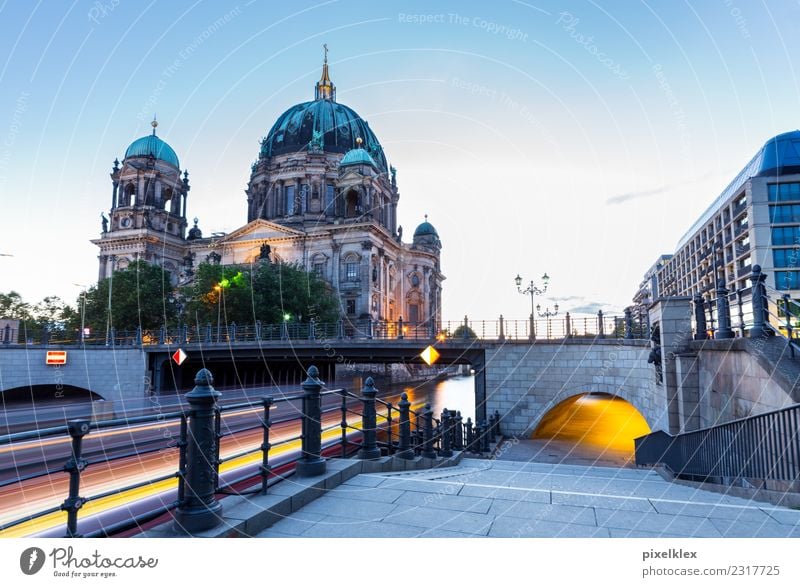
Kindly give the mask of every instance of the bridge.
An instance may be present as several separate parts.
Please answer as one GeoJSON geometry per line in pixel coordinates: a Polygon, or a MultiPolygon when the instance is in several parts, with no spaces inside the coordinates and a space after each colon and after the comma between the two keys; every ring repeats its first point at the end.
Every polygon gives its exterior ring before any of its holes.
{"type": "Polygon", "coordinates": [[[431,343],[441,355],[439,365],[468,365],[474,373],[476,418],[483,422],[497,412],[508,435],[528,438],[552,409],[566,400],[587,394],[605,394],[628,402],[641,414],[650,429],[677,433],[790,405],[800,397],[799,372],[776,369],[764,350],[781,344],[764,339],[756,348],[749,339],[693,341],[693,316],[690,298],[667,298],[655,301],[645,321],[635,321],[631,315],[538,321],[524,320],[465,321],[446,324],[435,334],[428,326],[363,322],[328,324],[292,324],[162,329],[113,334],[109,339],[72,341],[31,339],[21,344],[0,344],[0,391],[9,398],[18,392],[79,393],[111,402],[124,414],[126,404],[189,389],[195,372],[204,367],[212,370],[220,387],[250,387],[299,384],[310,364],[317,365],[324,380],[332,381],[349,364],[422,364],[421,351],[431,343]],[[65,365],[46,365],[47,351],[66,350],[68,359],[65,365]],[[189,358],[179,367],[170,358],[179,347],[189,358]],[[650,340],[648,324],[657,325],[655,343],[650,340]]]}

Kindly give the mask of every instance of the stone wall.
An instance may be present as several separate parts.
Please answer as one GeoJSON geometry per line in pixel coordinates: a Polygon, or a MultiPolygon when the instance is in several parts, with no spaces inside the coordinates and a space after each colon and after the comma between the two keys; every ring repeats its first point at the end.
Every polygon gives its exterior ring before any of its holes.
{"type": "Polygon", "coordinates": [[[697,383],[699,396],[698,409],[699,427],[705,427],[732,420],[770,411],[791,405],[795,403],[783,382],[760,363],[754,354],[748,351],[743,339],[732,341],[707,341],[692,343],[700,358],[697,383]]]}
{"type": "Polygon", "coordinates": [[[650,348],[649,341],[609,339],[589,340],[574,339],[560,342],[542,341],[532,345],[525,343],[507,343],[487,347],[485,372],[487,400],[487,413],[492,414],[496,409],[503,417],[503,433],[520,436],[529,436],[547,412],[558,403],[570,397],[591,392],[601,392],[615,395],[631,403],[644,417],[652,429],[666,429],[668,424],[666,395],[663,386],[656,385],[653,366],[647,363],[650,348]]]}
{"type": "Polygon", "coordinates": [[[34,385],[73,386],[91,391],[104,399],[114,401],[145,398],[145,390],[151,389],[147,368],[146,354],[142,350],[133,348],[91,348],[83,349],[71,347],[52,347],[32,347],[0,348],[0,392],[16,388],[34,385]],[[61,366],[45,365],[46,350],[67,350],[67,363],[61,366]]]}

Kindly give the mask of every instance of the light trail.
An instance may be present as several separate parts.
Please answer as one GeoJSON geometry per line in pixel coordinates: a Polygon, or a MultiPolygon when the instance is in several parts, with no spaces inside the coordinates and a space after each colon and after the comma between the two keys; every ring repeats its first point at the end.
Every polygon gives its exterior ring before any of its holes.
{"type": "MultiPolygon", "coordinates": [[[[95,495],[177,472],[178,448],[166,448],[159,452],[93,464],[81,476],[81,494],[87,496],[95,495]]],[[[62,504],[67,495],[68,479],[67,473],[58,473],[0,489],[0,503],[17,506],[4,508],[0,514],[0,523],[4,523],[62,504]]],[[[80,510],[79,521],[106,513],[144,499],[156,497],[178,489],[178,478],[172,478],[88,502],[80,510]]],[[[20,524],[0,532],[0,537],[24,537],[40,534],[66,525],[67,512],[55,512],[20,524]]],[[[260,446],[263,439],[263,432],[260,427],[235,433],[221,439],[220,459],[260,446]]],[[[257,451],[220,464],[220,474],[232,472],[262,462],[262,453],[257,451]]],[[[298,420],[273,427],[272,432],[280,426],[286,430],[271,436],[271,443],[275,444],[297,435],[301,428],[298,420]]],[[[293,440],[270,450],[270,459],[301,451],[301,440],[293,440]]],[[[336,409],[324,415],[322,424],[324,428],[339,422],[340,414],[336,409]]],[[[322,433],[323,442],[341,438],[341,428],[335,427],[322,433]]],[[[361,418],[348,419],[348,425],[358,431],[361,427],[361,418]]],[[[386,423],[385,413],[377,415],[377,424],[386,423]]],[[[398,424],[396,414],[393,418],[393,429],[398,424]]]]}

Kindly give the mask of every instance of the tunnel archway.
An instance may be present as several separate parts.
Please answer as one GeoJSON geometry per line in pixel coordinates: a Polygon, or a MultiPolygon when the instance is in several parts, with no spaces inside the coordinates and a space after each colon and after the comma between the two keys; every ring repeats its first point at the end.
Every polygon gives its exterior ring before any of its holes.
{"type": "Polygon", "coordinates": [[[65,384],[39,384],[11,388],[0,392],[0,401],[7,406],[20,406],[47,405],[63,403],[75,403],[90,402],[104,399],[101,395],[81,387],[65,384]]]}
{"type": "Polygon", "coordinates": [[[628,461],[634,456],[634,439],[650,432],[650,427],[642,414],[630,403],[621,397],[607,393],[592,392],[574,395],[563,400],[551,408],[541,419],[531,435],[532,439],[552,443],[564,451],[588,458],[628,461]]]}

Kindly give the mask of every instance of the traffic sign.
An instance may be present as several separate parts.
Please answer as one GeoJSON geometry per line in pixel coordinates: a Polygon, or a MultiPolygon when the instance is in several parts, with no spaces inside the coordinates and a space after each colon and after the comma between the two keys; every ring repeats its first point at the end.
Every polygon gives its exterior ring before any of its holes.
{"type": "Polygon", "coordinates": [[[65,365],[67,361],[67,351],[46,351],[46,365],[65,365]]]}
{"type": "Polygon", "coordinates": [[[187,359],[187,354],[180,348],[175,351],[172,356],[172,360],[179,366],[187,359]]]}
{"type": "Polygon", "coordinates": [[[434,364],[440,357],[440,353],[432,346],[427,346],[420,355],[424,362],[430,366],[434,364]]]}

